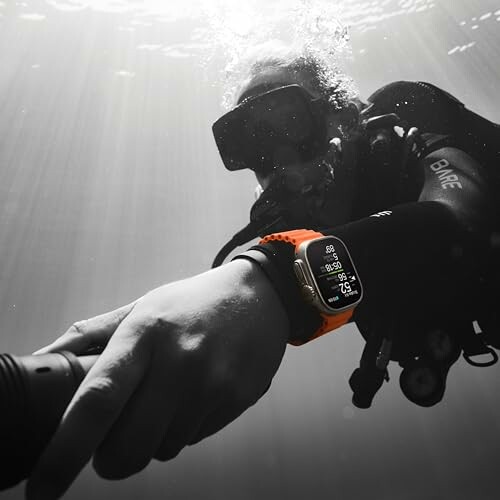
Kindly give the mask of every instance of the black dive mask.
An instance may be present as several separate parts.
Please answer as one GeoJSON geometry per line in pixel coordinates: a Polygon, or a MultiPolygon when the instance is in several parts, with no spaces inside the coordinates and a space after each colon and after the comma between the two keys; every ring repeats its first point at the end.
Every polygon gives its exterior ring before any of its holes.
{"type": "Polygon", "coordinates": [[[311,95],[301,86],[296,84],[281,87],[247,99],[216,121],[212,128],[215,140],[224,165],[230,171],[248,168],[262,174],[269,174],[276,167],[307,162],[321,155],[328,145],[326,140],[325,103],[324,99],[312,99],[311,95]]]}

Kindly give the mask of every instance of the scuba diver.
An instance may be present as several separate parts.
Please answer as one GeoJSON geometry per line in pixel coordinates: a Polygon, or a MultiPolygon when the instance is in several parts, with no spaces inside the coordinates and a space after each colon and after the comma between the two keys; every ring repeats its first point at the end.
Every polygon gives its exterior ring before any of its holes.
{"type": "Polygon", "coordinates": [[[38,353],[69,351],[79,356],[97,348],[102,352],[77,390],[56,431],[27,484],[27,498],[59,498],[92,456],[96,472],[104,478],[122,479],[142,470],[152,459],[171,460],[183,449],[219,431],[252,405],[267,391],[288,343],[300,345],[354,320],[367,344],[350,381],[356,406],[367,408],[388,374],[388,362],[396,359],[403,367],[400,381],[404,394],[420,406],[432,406],[443,397],[448,370],[462,352],[471,363],[480,364],[476,355],[490,355],[482,364],[491,364],[498,358],[491,346],[500,346],[495,301],[498,294],[498,170],[499,127],[467,110],[459,101],[432,85],[419,82],[396,82],[378,90],[364,104],[321,79],[321,64],[310,57],[299,56],[288,60],[269,57],[252,66],[234,108],[214,123],[214,136],[223,161],[228,170],[251,169],[259,181],[261,193],[251,211],[250,223],[221,250],[209,272],[159,287],[122,308],[73,324],[67,332],[38,353]],[[230,251],[259,235],[262,241],[220,266],[230,251]]]}
{"type": "MultiPolygon", "coordinates": [[[[500,179],[500,127],[472,112],[453,96],[429,83],[400,81],[388,84],[371,95],[365,104],[358,99],[348,99],[339,87],[331,89],[321,77],[321,68],[315,58],[299,57],[290,61],[269,58],[252,68],[235,108],[215,122],[213,130],[223,162],[229,171],[247,168],[255,172],[260,196],[250,211],[251,222],[223,248],[213,263],[216,267],[233,248],[252,238],[303,227],[340,238],[346,244],[364,286],[364,297],[346,321],[354,321],[367,343],[359,366],[350,377],[354,405],[368,409],[377,390],[388,377],[388,360],[397,360],[403,368],[399,382],[405,395],[417,405],[432,406],[443,398],[448,370],[462,352],[468,362],[477,366],[490,366],[499,358],[491,346],[500,347],[500,325],[495,303],[500,284],[498,243],[499,207],[494,198],[500,179]]],[[[276,267],[269,275],[286,306],[294,331],[296,345],[317,337],[321,315],[304,300],[294,275],[292,245],[268,236],[248,254],[236,257],[253,259],[258,251],[267,258],[262,268],[276,267]]],[[[310,280],[321,287],[319,275],[310,280]]],[[[322,334],[334,328],[323,327],[322,334]]]]}

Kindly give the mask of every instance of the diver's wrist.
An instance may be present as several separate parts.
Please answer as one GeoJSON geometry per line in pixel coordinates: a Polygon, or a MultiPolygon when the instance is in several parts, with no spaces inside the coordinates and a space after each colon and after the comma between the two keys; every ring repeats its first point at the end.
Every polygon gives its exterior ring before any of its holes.
{"type": "Polygon", "coordinates": [[[256,309],[255,313],[264,316],[273,327],[273,333],[282,337],[284,342],[289,342],[290,338],[290,323],[286,309],[278,293],[270,280],[268,275],[259,263],[252,259],[244,258],[243,254],[237,256],[229,263],[225,267],[231,266],[238,271],[235,277],[235,287],[243,301],[251,304],[255,304],[256,309]]]}
{"type": "Polygon", "coordinates": [[[315,331],[322,325],[323,321],[316,308],[305,302],[293,270],[294,253],[289,250],[288,245],[280,245],[281,241],[265,244],[260,244],[233,258],[237,260],[246,260],[252,262],[259,267],[262,273],[266,276],[269,283],[273,288],[288,319],[289,329],[288,342],[293,345],[301,345],[311,338],[315,331]]]}

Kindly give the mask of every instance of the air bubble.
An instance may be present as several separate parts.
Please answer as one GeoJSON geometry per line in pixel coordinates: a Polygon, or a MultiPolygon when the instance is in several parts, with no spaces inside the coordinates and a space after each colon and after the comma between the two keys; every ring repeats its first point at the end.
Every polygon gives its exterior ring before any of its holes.
{"type": "Polygon", "coordinates": [[[352,57],[349,28],[339,20],[339,9],[329,1],[290,0],[286,2],[270,3],[257,11],[247,5],[223,2],[218,5],[207,1],[205,8],[209,26],[203,38],[213,50],[212,58],[222,55],[224,60],[220,83],[224,86],[223,107],[228,108],[233,106],[242,81],[246,78],[250,67],[265,56],[291,63],[297,56],[313,61],[319,66],[321,83],[327,88],[336,88],[342,91],[338,94],[351,98],[357,96],[357,90],[351,79],[347,77],[343,71],[344,63],[352,57]]]}

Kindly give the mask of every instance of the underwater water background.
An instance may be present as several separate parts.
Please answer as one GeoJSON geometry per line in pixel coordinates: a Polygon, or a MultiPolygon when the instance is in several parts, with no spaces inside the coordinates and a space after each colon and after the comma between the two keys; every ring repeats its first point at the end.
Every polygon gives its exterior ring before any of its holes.
{"type": "MultiPolygon", "coordinates": [[[[211,135],[211,124],[223,113],[217,56],[209,65],[204,60],[211,39],[203,38],[205,18],[198,2],[156,1],[3,0],[0,5],[0,351],[24,355],[51,341],[73,322],[123,305],[158,285],[206,270],[220,247],[248,220],[255,181],[249,172],[228,173],[223,167],[211,135]]],[[[355,328],[350,326],[301,348],[289,348],[268,394],[227,429],[182,453],[170,463],[152,462],[142,473],[121,482],[103,481],[88,466],[66,494],[71,499],[137,498],[262,500],[337,499],[346,500],[495,499],[500,496],[496,473],[500,452],[500,367],[477,369],[460,360],[451,370],[444,402],[427,410],[408,402],[399,390],[397,366],[390,366],[391,381],[381,389],[369,411],[352,407],[348,378],[358,363],[363,343],[355,328]]],[[[370,2],[330,2],[332,11],[351,25],[352,60],[346,64],[364,98],[384,83],[400,79],[417,79],[432,82],[460,98],[470,109],[500,123],[500,0],[378,0],[370,2]]],[[[5,499],[21,498],[21,486],[0,494],[5,499]]],[[[248,15],[264,7],[262,0],[244,5],[248,15]]],[[[265,8],[283,9],[286,2],[268,1],[265,8]]],[[[316,2],[300,2],[307,9],[316,2]]]]}

